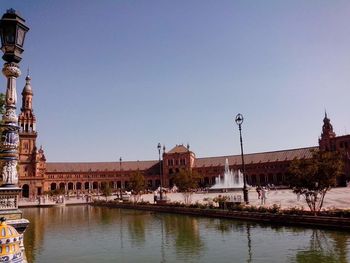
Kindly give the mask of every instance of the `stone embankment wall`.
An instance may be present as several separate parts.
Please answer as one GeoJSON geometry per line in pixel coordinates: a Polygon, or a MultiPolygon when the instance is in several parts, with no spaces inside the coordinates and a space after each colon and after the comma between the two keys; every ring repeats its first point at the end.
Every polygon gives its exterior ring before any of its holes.
{"type": "Polygon", "coordinates": [[[279,214],[256,212],[238,211],[234,211],[219,209],[206,209],[183,207],[178,207],[163,205],[144,205],[128,203],[100,202],[91,204],[97,206],[104,206],[113,208],[132,209],[150,211],[181,214],[198,216],[233,219],[239,220],[252,221],[263,223],[286,225],[293,225],[309,227],[315,227],[330,228],[350,231],[350,218],[334,217],[319,216],[303,215],[279,214]]]}

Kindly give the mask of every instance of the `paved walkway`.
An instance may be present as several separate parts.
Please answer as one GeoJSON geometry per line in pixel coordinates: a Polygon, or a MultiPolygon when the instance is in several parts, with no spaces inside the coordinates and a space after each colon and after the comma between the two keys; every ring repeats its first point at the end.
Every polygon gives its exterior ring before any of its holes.
{"type": "MultiPolygon", "coordinates": [[[[282,190],[270,190],[267,195],[266,206],[271,206],[274,204],[279,204],[282,208],[297,207],[304,207],[304,209],[309,209],[303,197],[301,195],[299,201],[297,201],[297,196],[291,191],[293,190],[284,189],[282,190]]],[[[326,195],[324,203],[323,208],[335,208],[350,209],[350,186],[345,188],[335,188],[330,190],[326,195]]],[[[198,202],[203,203],[203,198],[213,198],[219,195],[226,195],[228,196],[236,194],[234,193],[211,193],[201,194],[196,193],[192,195],[192,203],[198,202]]],[[[258,199],[257,193],[254,188],[249,191],[249,201],[251,205],[260,205],[262,201],[258,199]]],[[[178,201],[183,202],[185,197],[180,193],[171,193],[166,196],[172,201],[178,201]]],[[[141,196],[144,201],[153,202],[153,195],[149,194],[141,196]]]]}
{"type": "MultiPolygon", "coordinates": [[[[279,204],[282,208],[295,207],[303,207],[308,210],[308,207],[305,201],[301,195],[299,201],[297,201],[297,197],[291,190],[285,189],[283,190],[269,190],[266,202],[266,206],[271,206],[274,204],[279,204]]],[[[326,195],[323,208],[333,208],[350,209],[350,187],[346,187],[342,188],[335,188],[330,190],[326,195]]],[[[201,203],[205,203],[204,199],[217,197],[219,195],[226,195],[228,196],[235,195],[238,193],[194,193],[191,198],[192,203],[198,202],[201,203]]],[[[171,201],[174,202],[184,202],[184,198],[182,193],[169,193],[165,196],[171,201]]],[[[251,205],[260,205],[261,201],[257,197],[257,193],[253,188],[249,192],[249,200],[251,205]]],[[[86,200],[81,198],[80,199],[74,198],[69,199],[64,202],[69,205],[78,204],[86,204],[86,200]]],[[[39,202],[31,202],[23,200],[19,202],[19,207],[28,206],[37,206],[39,202]]],[[[146,194],[141,196],[141,200],[153,203],[153,194],[146,194]]],[[[41,206],[50,206],[56,204],[51,201],[47,201],[41,206]]],[[[107,199],[113,200],[116,196],[112,196],[107,199]]],[[[100,197],[101,201],[105,199],[104,197],[100,197]]]]}

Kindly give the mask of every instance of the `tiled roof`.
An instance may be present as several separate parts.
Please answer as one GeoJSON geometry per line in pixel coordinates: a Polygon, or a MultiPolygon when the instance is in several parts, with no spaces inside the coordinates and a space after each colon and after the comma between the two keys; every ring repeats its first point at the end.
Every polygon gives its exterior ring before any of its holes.
{"type": "MultiPolygon", "coordinates": [[[[46,166],[47,168],[47,172],[78,172],[101,171],[120,171],[120,162],[83,162],[75,163],[71,162],[63,163],[58,162],[52,163],[48,162],[46,166]]],[[[155,165],[159,163],[159,161],[126,161],[121,163],[121,167],[123,171],[134,170],[138,170],[136,169],[143,170],[148,169],[155,165]]]]}
{"type": "Polygon", "coordinates": [[[173,148],[168,152],[167,152],[168,154],[177,153],[184,153],[189,151],[185,146],[181,145],[177,145],[173,148]]]}
{"type": "MultiPolygon", "coordinates": [[[[245,164],[249,165],[250,164],[263,163],[279,161],[289,161],[295,158],[307,158],[311,157],[311,151],[319,148],[317,147],[309,147],[305,148],[278,151],[247,154],[244,155],[245,164]]],[[[47,172],[78,172],[101,171],[119,171],[120,167],[120,162],[109,162],[75,163],[71,162],[65,163],[53,163],[47,162],[47,172]]],[[[197,168],[211,166],[224,166],[226,159],[228,159],[230,165],[241,165],[241,155],[233,155],[231,156],[225,156],[201,158],[196,158],[193,166],[197,168]]],[[[158,164],[158,160],[152,160],[150,161],[128,161],[122,162],[122,171],[136,170],[138,169],[143,170],[148,169],[158,164]]],[[[186,147],[180,145],[175,147],[167,153],[174,153],[179,151],[172,151],[177,149],[182,150],[184,149],[188,151],[186,147]]]]}
{"type": "MultiPolygon", "coordinates": [[[[244,160],[245,164],[252,164],[272,162],[281,161],[289,161],[295,158],[301,159],[302,158],[307,158],[311,157],[311,151],[319,148],[317,147],[306,147],[308,148],[303,148],[287,150],[268,152],[257,153],[249,154],[244,154],[244,160]]],[[[195,167],[216,166],[224,166],[227,158],[230,165],[241,165],[241,155],[235,155],[233,156],[223,156],[217,157],[197,158],[194,164],[195,167]]]]}

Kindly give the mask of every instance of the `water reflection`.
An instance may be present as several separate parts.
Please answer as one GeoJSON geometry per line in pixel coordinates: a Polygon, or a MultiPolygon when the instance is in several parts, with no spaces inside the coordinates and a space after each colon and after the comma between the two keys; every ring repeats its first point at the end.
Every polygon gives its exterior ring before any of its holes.
{"type": "Polygon", "coordinates": [[[198,256],[203,248],[204,250],[204,245],[201,239],[198,224],[198,218],[187,216],[182,216],[180,217],[171,215],[167,215],[163,217],[165,224],[166,231],[171,237],[174,242],[174,246],[179,257],[182,258],[183,254],[187,256],[198,256]]]}
{"type": "Polygon", "coordinates": [[[148,216],[145,216],[145,214],[141,212],[139,213],[136,212],[126,218],[128,225],[129,235],[131,238],[131,242],[139,246],[143,245],[145,241],[145,224],[147,224],[148,219],[147,221],[148,216]]]}
{"type": "Polygon", "coordinates": [[[95,262],[99,261],[110,262],[134,262],[138,261],[151,262],[176,262],[180,261],[193,262],[293,262],[337,262],[344,263],[350,260],[348,253],[350,233],[344,233],[337,231],[332,231],[264,225],[231,220],[205,218],[129,210],[111,209],[86,206],[51,208],[41,209],[37,208],[23,209],[24,215],[31,223],[25,234],[25,245],[28,262],[95,262]]]}
{"type": "Polygon", "coordinates": [[[349,237],[338,233],[332,232],[327,235],[324,231],[318,230],[313,230],[311,234],[310,239],[309,246],[302,250],[297,252],[296,257],[296,262],[316,262],[320,263],[324,262],[331,263],[347,263],[347,254],[348,244],[347,244],[349,237]]]}

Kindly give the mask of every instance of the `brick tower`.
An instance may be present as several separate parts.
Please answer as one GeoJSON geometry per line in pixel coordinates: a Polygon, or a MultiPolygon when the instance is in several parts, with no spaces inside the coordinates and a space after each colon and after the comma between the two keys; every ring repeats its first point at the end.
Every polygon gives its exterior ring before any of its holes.
{"type": "Polygon", "coordinates": [[[323,123],[321,136],[319,140],[319,146],[321,150],[332,151],[336,150],[336,145],[334,144],[334,140],[333,140],[336,136],[335,132],[333,131],[333,127],[331,123],[330,124],[330,120],[327,116],[327,114],[325,111],[325,116],[323,120],[323,123]]]}
{"type": "Polygon", "coordinates": [[[18,119],[18,123],[20,128],[19,135],[20,139],[19,150],[19,184],[22,189],[22,197],[28,198],[43,194],[42,190],[43,188],[43,182],[45,170],[45,157],[42,148],[37,151],[36,142],[37,137],[36,124],[36,119],[32,105],[33,93],[31,85],[31,78],[27,75],[25,85],[22,92],[22,103],[21,112],[18,119]]]}

